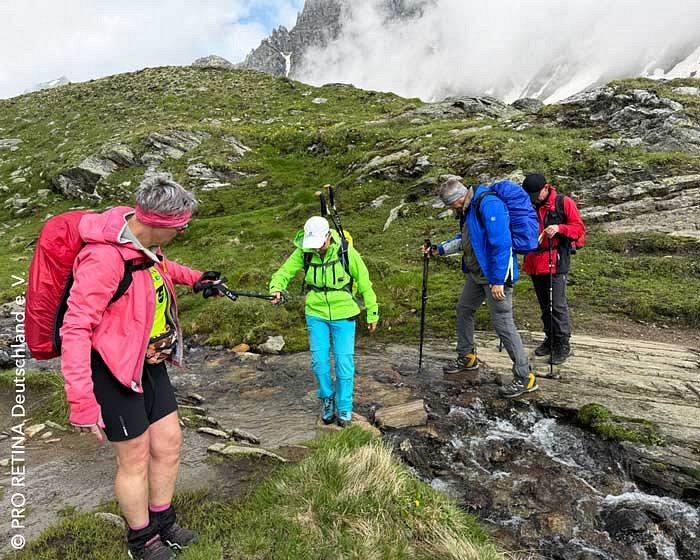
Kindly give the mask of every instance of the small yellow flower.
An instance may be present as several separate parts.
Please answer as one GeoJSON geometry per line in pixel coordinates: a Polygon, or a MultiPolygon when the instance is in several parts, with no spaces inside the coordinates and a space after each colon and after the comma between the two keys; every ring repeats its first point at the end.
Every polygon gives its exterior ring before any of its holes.
{"type": "Polygon", "coordinates": [[[419,507],[420,506],[420,502],[419,500],[415,500],[415,502],[414,502],[416,507],[419,507]]]}

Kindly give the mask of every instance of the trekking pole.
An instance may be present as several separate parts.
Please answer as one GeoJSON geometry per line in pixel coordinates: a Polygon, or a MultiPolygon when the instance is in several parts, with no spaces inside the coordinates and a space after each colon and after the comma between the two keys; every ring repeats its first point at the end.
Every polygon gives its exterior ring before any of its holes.
{"type": "Polygon", "coordinates": [[[549,375],[551,379],[554,377],[553,366],[554,332],[553,309],[553,269],[552,246],[552,238],[548,236],[549,271],[549,312],[550,330],[549,328],[550,346],[549,375]]]}
{"type": "Polygon", "coordinates": [[[427,292],[428,267],[432,245],[430,239],[424,239],[424,248],[428,250],[424,253],[423,262],[422,293],[421,313],[420,332],[419,361],[418,368],[418,372],[421,372],[422,368],[422,362],[424,339],[425,318],[425,314],[428,297],[427,292]]]}
{"type": "Polygon", "coordinates": [[[333,223],[341,238],[341,239],[345,240],[345,236],[343,227],[335,203],[334,192],[334,188],[329,184],[325,184],[324,188],[326,192],[326,196],[329,203],[330,210],[329,214],[333,223]]]}
{"type": "MultiPolygon", "coordinates": [[[[221,293],[233,301],[237,301],[238,297],[248,297],[269,300],[275,299],[273,295],[250,291],[237,291],[229,289],[224,283],[220,283],[215,286],[221,293]]],[[[287,299],[287,295],[283,292],[281,295],[281,303],[284,303],[287,299]]]]}

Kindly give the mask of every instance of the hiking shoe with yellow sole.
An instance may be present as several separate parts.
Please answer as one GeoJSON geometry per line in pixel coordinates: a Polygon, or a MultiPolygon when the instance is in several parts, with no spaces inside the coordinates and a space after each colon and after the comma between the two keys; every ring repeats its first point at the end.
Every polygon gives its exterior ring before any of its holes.
{"type": "Polygon", "coordinates": [[[476,354],[473,352],[463,356],[460,356],[456,359],[447,363],[443,368],[443,373],[448,375],[469,371],[474,371],[479,369],[480,363],[476,354]]]}
{"type": "Polygon", "coordinates": [[[537,391],[539,388],[536,382],[535,374],[530,373],[526,382],[519,378],[514,380],[508,385],[501,388],[500,392],[503,397],[508,398],[514,398],[527,393],[531,393],[537,391]]]}

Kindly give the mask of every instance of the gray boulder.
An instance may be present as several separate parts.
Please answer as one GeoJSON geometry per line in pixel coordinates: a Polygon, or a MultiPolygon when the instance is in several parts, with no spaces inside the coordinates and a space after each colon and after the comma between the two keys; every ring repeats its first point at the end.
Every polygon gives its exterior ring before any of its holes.
{"type": "Polygon", "coordinates": [[[544,107],[544,103],[538,99],[532,98],[522,98],[517,100],[511,104],[514,108],[525,113],[534,114],[544,107]]]}
{"type": "Polygon", "coordinates": [[[111,143],[102,147],[98,154],[89,156],[76,166],[62,172],[51,181],[54,189],[65,197],[96,202],[100,201],[101,197],[97,191],[98,183],[120,168],[128,167],[136,164],[136,159],[130,148],[123,144],[111,143]]]}

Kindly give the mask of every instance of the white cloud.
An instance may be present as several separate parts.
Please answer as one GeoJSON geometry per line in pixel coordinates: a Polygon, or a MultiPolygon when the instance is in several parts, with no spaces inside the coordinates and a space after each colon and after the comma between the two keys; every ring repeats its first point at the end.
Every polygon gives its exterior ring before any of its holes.
{"type": "Polygon", "coordinates": [[[583,88],[591,82],[641,74],[650,61],[668,65],[674,52],[700,44],[700,3],[686,0],[568,0],[434,0],[419,21],[387,23],[379,9],[377,0],[354,0],[345,18],[342,36],[327,48],[311,51],[296,76],[311,83],[348,82],[363,88],[394,91],[402,95],[433,99],[452,94],[492,94],[509,100],[539,92],[542,97],[551,101],[568,93],[561,86],[574,80],[583,88]],[[554,66],[560,70],[556,82],[549,84],[539,83],[537,77],[549,72],[554,66]]]}
{"type": "Polygon", "coordinates": [[[111,74],[130,71],[149,66],[184,65],[201,56],[217,54],[238,62],[266,36],[267,32],[262,23],[256,20],[256,12],[264,6],[276,21],[288,21],[301,0],[120,0],[116,1],[94,0],[2,0],[0,7],[0,98],[16,95],[37,83],[65,75],[72,81],[80,81],[111,74]]]}

